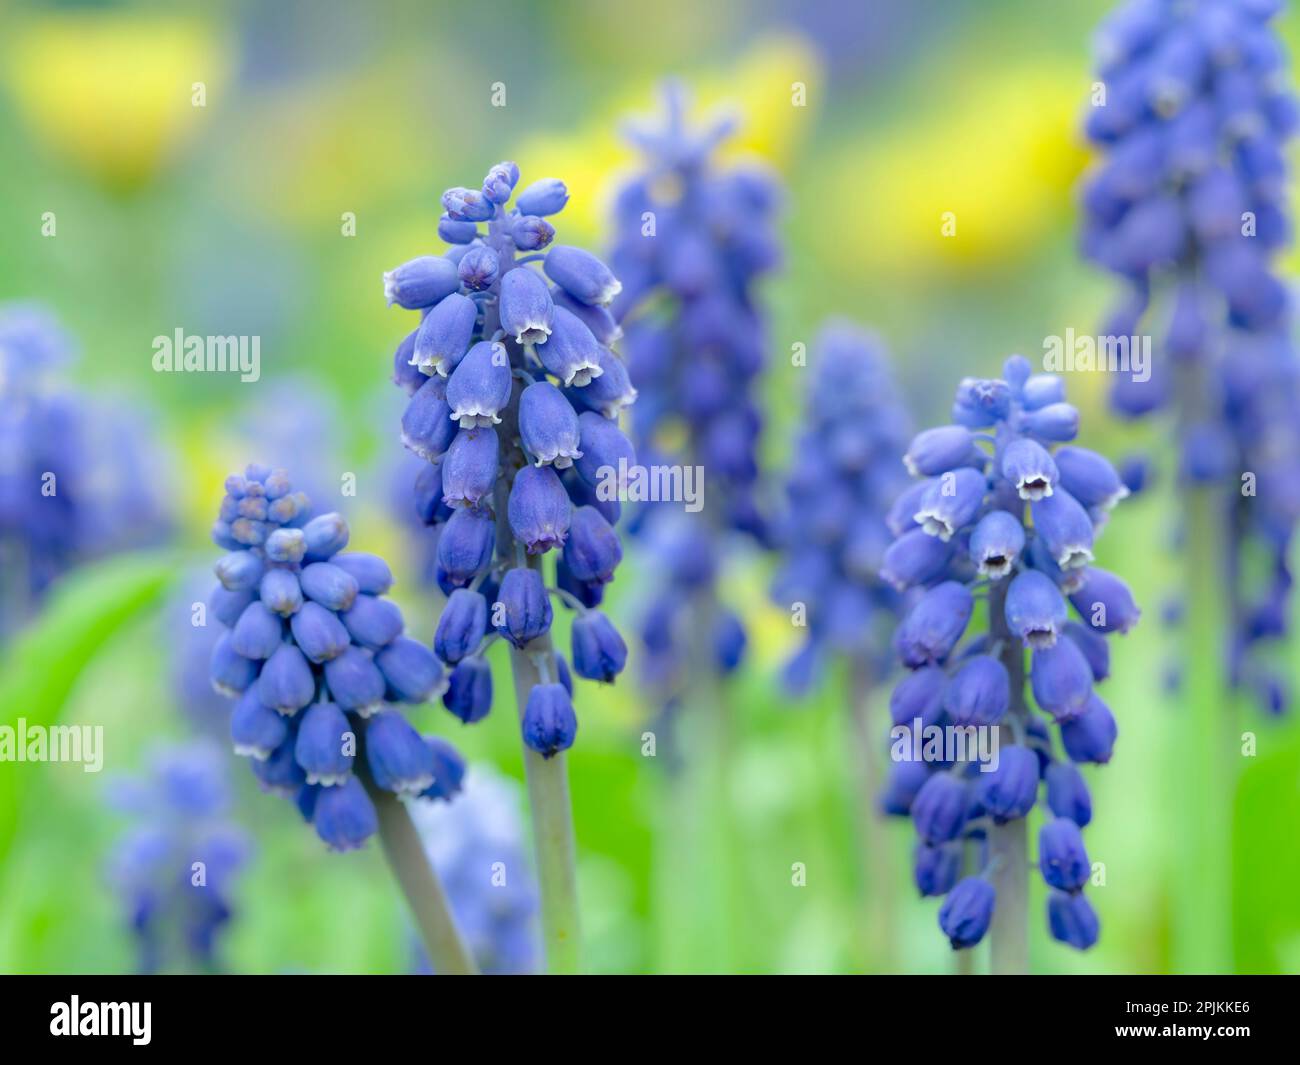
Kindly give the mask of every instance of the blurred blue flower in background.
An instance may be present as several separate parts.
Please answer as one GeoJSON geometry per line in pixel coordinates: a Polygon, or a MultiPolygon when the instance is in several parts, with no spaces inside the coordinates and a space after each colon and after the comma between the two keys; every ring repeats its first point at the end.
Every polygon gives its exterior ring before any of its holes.
{"type": "Polygon", "coordinates": [[[1293,459],[1300,449],[1300,367],[1291,338],[1291,296],[1275,262],[1291,239],[1287,146],[1297,123],[1297,100],[1289,84],[1286,50],[1272,23],[1281,2],[1129,0],[1104,21],[1097,35],[1098,82],[1085,130],[1102,155],[1083,189],[1085,255],[1123,279],[1126,291],[1105,332],[1138,343],[1158,335],[1150,374],[1116,373],[1111,403],[1129,418],[1172,411],[1178,448],[1180,484],[1186,489],[1214,488],[1222,494],[1214,532],[1232,617],[1227,658],[1232,684],[1253,690],[1264,707],[1279,713],[1289,702],[1284,664],[1269,666],[1262,652],[1289,632],[1292,577],[1288,557],[1300,511],[1300,470],[1293,459]]]}
{"type": "MultiPolygon", "coordinates": [[[[484,767],[474,767],[466,776],[462,790],[450,803],[416,800],[409,807],[431,862],[448,895],[452,914],[483,974],[531,974],[541,966],[537,924],[538,893],[529,862],[520,813],[518,787],[484,767]]],[[[419,960],[420,971],[432,971],[422,954],[419,960]]]]}
{"type": "Polygon", "coordinates": [[[774,222],[781,196],[774,176],[755,164],[721,165],[714,151],[735,129],[727,117],[697,129],[687,127],[687,99],[680,84],[667,84],[663,120],[628,123],[627,137],[644,154],[643,168],[618,192],[614,214],[616,237],[610,261],[625,285],[612,309],[625,330],[631,377],[639,396],[632,420],[642,467],[673,469],[702,472],[699,500],[659,500],[642,508],[637,517],[657,579],[642,621],[644,678],[670,703],[680,692],[692,663],[716,673],[730,673],[742,659],[748,636],[738,616],[720,601],[719,584],[729,538],[736,533],[766,547],[772,539],[761,498],[758,446],[764,423],[756,391],[766,362],[767,336],[754,284],[782,261],[774,222]]]}
{"type": "Polygon", "coordinates": [[[247,835],[229,819],[230,797],[226,761],[217,745],[203,740],[158,750],[144,776],[119,779],[110,788],[109,803],[136,823],[114,843],[106,874],[121,903],[138,951],[138,967],[141,972],[209,972],[221,969],[218,947],[220,934],[234,916],[233,893],[236,876],[252,854],[247,835]]]}
{"type": "Polygon", "coordinates": [[[878,678],[888,673],[892,665],[889,638],[902,598],[900,590],[916,583],[916,564],[938,573],[946,564],[949,548],[939,543],[924,558],[890,556],[891,533],[885,519],[895,498],[909,483],[902,459],[910,434],[910,422],[880,339],[843,321],[825,326],[811,352],[811,382],[785,488],[788,503],[777,530],[784,560],[773,584],[773,600],[792,611],[803,607],[798,623],[807,627],[807,641],[785,669],[786,684],[798,694],[817,682],[832,655],[850,656],[878,678]]]}

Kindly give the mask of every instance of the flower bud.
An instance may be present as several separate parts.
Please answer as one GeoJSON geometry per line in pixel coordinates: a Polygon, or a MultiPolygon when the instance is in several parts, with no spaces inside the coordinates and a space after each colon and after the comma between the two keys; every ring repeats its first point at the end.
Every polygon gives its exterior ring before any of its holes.
{"type": "Polygon", "coordinates": [[[973,609],[973,600],[968,588],[954,581],[947,581],[928,590],[918,601],[900,625],[895,636],[895,643],[904,664],[911,668],[932,664],[941,664],[948,656],[966,629],[973,609]]]}
{"type": "Polygon", "coordinates": [[[536,685],[529,693],[522,725],[523,738],[526,745],[548,758],[572,746],[576,735],[577,723],[570,696],[564,687],[558,683],[536,685]]]}
{"type": "Polygon", "coordinates": [[[622,286],[610,269],[594,255],[582,249],[567,245],[553,245],[547,254],[544,266],[547,276],[581,303],[603,305],[608,303],[622,290],[622,286]]]}
{"type": "Polygon", "coordinates": [[[962,468],[933,479],[922,496],[914,520],[929,534],[947,541],[959,530],[974,520],[982,505],[987,487],[986,477],[982,472],[969,468],[962,468]]]}
{"type": "Polygon", "coordinates": [[[314,803],[312,821],[318,835],[333,851],[342,852],[359,848],[367,839],[378,831],[377,813],[363,786],[355,776],[351,776],[339,786],[318,789],[314,803]]]}
{"type": "Polygon", "coordinates": [[[521,215],[549,216],[559,213],[567,203],[569,196],[564,182],[554,178],[544,178],[532,183],[516,197],[515,206],[521,215]]]}
{"type": "Polygon", "coordinates": [[[508,271],[501,280],[499,310],[501,327],[520,344],[545,344],[552,333],[554,306],[552,297],[544,280],[532,270],[525,267],[518,267],[508,271]]]}
{"type": "Polygon", "coordinates": [[[1073,718],[1061,723],[1061,740],[1067,755],[1073,762],[1104,764],[1110,760],[1117,734],[1117,725],[1109,709],[1101,699],[1094,693],[1087,702],[1082,712],[1073,718]]]}
{"type": "Polygon", "coordinates": [[[1063,891],[1074,892],[1084,888],[1091,873],[1091,867],[1078,826],[1074,821],[1064,817],[1059,817],[1042,826],[1039,836],[1039,867],[1046,884],[1063,891]]]}
{"type": "Polygon", "coordinates": [[[215,565],[214,572],[221,584],[227,591],[236,592],[254,588],[258,586],[264,571],[264,564],[262,558],[250,551],[234,551],[220,559],[215,565]]]}
{"type": "Polygon", "coordinates": [[[959,881],[948,894],[939,912],[939,925],[954,949],[966,949],[974,946],[982,940],[991,923],[995,904],[996,892],[988,881],[978,877],[968,877],[959,881]]]}
{"type": "Polygon", "coordinates": [[[466,585],[491,563],[495,542],[495,523],[491,514],[478,508],[457,508],[444,526],[437,545],[437,561],[454,585],[466,585]]]}
{"type": "Polygon", "coordinates": [[[443,609],[436,631],[434,643],[434,651],[445,663],[454,664],[477,650],[486,633],[488,604],[481,593],[464,588],[458,588],[452,593],[443,609]]]}
{"type": "Polygon", "coordinates": [[[466,764],[464,758],[451,743],[437,736],[424,736],[424,741],[432,756],[434,767],[434,783],[422,793],[421,797],[426,799],[448,801],[461,792],[466,771],[466,764]]]}
{"type": "Polygon", "coordinates": [[[517,248],[522,251],[536,251],[549,245],[554,240],[555,228],[543,218],[530,215],[524,215],[515,218],[510,225],[511,238],[517,248]]]}
{"type": "Polygon", "coordinates": [[[955,543],[927,534],[923,529],[913,528],[892,542],[885,551],[878,575],[901,592],[915,586],[924,586],[944,575],[955,552],[955,543]]]}
{"type": "Polygon", "coordinates": [[[1051,495],[1031,504],[1034,527],[1058,567],[1063,571],[1082,568],[1092,561],[1093,525],[1087,511],[1066,491],[1059,489],[1051,495]]]}
{"type": "Polygon", "coordinates": [[[234,750],[237,755],[247,756],[263,762],[287,739],[289,730],[285,717],[262,704],[255,686],[251,686],[240,695],[232,711],[230,727],[234,750]]]}
{"type": "Polygon", "coordinates": [[[914,847],[913,858],[914,881],[922,897],[933,897],[946,895],[956,883],[960,874],[962,862],[961,844],[957,843],[934,846],[921,842],[914,847]]]}
{"type": "Polygon", "coordinates": [[[330,560],[332,564],[350,574],[356,582],[359,593],[371,595],[383,595],[389,591],[393,583],[393,578],[391,570],[387,563],[377,555],[364,552],[347,552],[335,555],[330,560]]]}
{"type": "Polygon", "coordinates": [[[552,464],[558,469],[568,468],[582,453],[579,446],[579,419],[571,404],[557,388],[548,381],[538,381],[525,388],[520,396],[519,407],[519,428],[522,442],[527,452],[538,466],[552,464]]]}
{"type": "Polygon", "coordinates": [[[315,680],[306,657],[295,643],[285,642],[266,662],[257,678],[257,693],[262,704],[290,716],[309,704],[315,696],[315,680]]]}
{"type": "Polygon", "coordinates": [[[604,584],[611,580],[615,570],[622,558],[622,549],[617,534],[601,514],[592,506],[582,506],[573,509],[568,539],[564,546],[563,559],[570,575],[577,581],[588,584],[604,584]]]}
{"type": "Polygon", "coordinates": [[[552,622],[553,610],[541,575],[538,571],[525,567],[516,567],[507,571],[502,579],[496,607],[504,616],[502,624],[495,626],[515,647],[521,648],[531,640],[549,631],[552,622]]]}
{"type": "Polygon", "coordinates": [[[323,561],[329,558],[346,547],[350,536],[348,525],[341,515],[334,511],[311,519],[303,528],[307,548],[305,557],[308,562],[323,561]]]}
{"type": "Polygon", "coordinates": [[[1047,788],[1047,798],[1048,806],[1056,816],[1070,819],[1081,828],[1090,823],[1092,816],[1092,807],[1090,794],[1083,778],[1076,766],[1069,762],[1053,762],[1047,768],[1044,775],[1047,788]]]}
{"type": "Polygon", "coordinates": [[[979,455],[970,430],[961,425],[949,425],[923,431],[914,438],[903,458],[904,465],[913,476],[934,476],[965,465],[979,455]]]}
{"type": "Polygon", "coordinates": [[[443,679],[441,667],[431,651],[423,645],[407,637],[399,637],[377,653],[374,660],[384,677],[387,685],[387,695],[392,702],[424,703],[437,692],[443,679]]]}
{"type": "Polygon", "coordinates": [[[923,840],[933,844],[958,839],[965,824],[969,802],[969,789],[963,781],[948,772],[937,772],[930,775],[918,791],[911,805],[911,815],[917,831],[923,840]]]}
{"type": "Polygon", "coordinates": [[[989,772],[979,772],[975,788],[976,797],[983,808],[997,824],[1025,817],[1034,806],[1037,796],[1039,777],[1039,762],[1036,754],[1025,746],[1013,745],[1001,748],[997,768],[989,772]]]}
{"type": "Polygon", "coordinates": [[[395,303],[406,309],[419,309],[433,306],[458,289],[459,283],[456,268],[449,260],[438,256],[423,256],[410,261],[383,275],[385,299],[390,306],[395,303]]]}
{"type": "Polygon", "coordinates": [[[484,197],[494,204],[498,205],[507,203],[520,177],[519,167],[512,161],[504,161],[493,166],[484,179],[482,189],[484,197]]]}
{"type": "Polygon", "coordinates": [[[240,655],[233,649],[231,633],[222,633],[214,646],[210,660],[209,673],[213,689],[223,695],[234,698],[247,689],[258,676],[258,663],[240,655]]]}
{"type": "Polygon", "coordinates": [[[576,618],[572,626],[572,655],[575,672],[587,679],[609,683],[623,670],[627,659],[627,647],[618,631],[602,612],[590,610],[576,618]]]}
{"type": "Polygon", "coordinates": [[[485,341],[474,345],[453,372],[447,384],[446,401],[450,408],[450,417],[464,429],[495,424],[501,422],[500,413],[509,403],[511,390],[511,369],[504,345],[485,341]]]}
{"type": "Polygon", "coordinates": [[[365,594],[359,594],[350,609],[341,613],[340,618],[352,639],[358,644],[369,649],[376,650],[390,643],[402,633],[404,624],[400,609],[390,601],[365,594]]]}
{"type": "Polygon", "coordinates": [[[524,544],[529,554],[538,554],[563,545],[570,526],[571,503],[555,470],[545,466],[528,466],[518,471],[511,489],[507,509],[508,520],[515,538],[524,544]]]}
{"type": "Polygon", "coordinates": [[[890,696],[890,713],[893,724],[911,729],[915,720],[920,719],[923,728],[940,723],[944,710],[944,698],[948,680],[944,670],[936,666],[927,666],[908,673],[896,686],[890,696]]]}
{"type": "Polygon", "coordinates": [[[455,369],[468,351],[476,322],[477,308],[473,300],[456,291],[444,298],[426,315],[417,330],[410,360],[422,375],[431,376],[435,374],[445,378],[455,369]]]}
{"type": "Polygon", "coordinates": [[[342,568],[328,562],[317,562],[305,566],[299,575],[302,590],[306,597],[333,611],[350,609],[359,591],[358,583],[352,575],[342,568]]]}
{"type": "Polygon", "coordinates": [[[383,703],[386,687],[384,678],[370,655],[358,647],[349,647],[343,653],[324,664],[324,676],[333,700],[344,710],[354,712],[365,718],[378,710],[383,703]]]}
{"type": "Polygon", "coordinates": [[[491,248],[484,245],[474,245],[460,259],[458,266],[458,276],[466,289],[473,292],[480,292],[489,289],[497,281],[500,263],[497,253],[491,248]]]}
{"type": "Polygon", "coordinates": [[[499,446],[497,432],[490,426],[460,430],[448,449],[441,464],[441,483],[443,491],[443,502],[450,507],[473,506],[491,495],[496,483],[499,466],[499,446]]]}
{"type": "Polygon", "coordinates": [[[1010,679],[1005,667],[998,659],[986,654],[978,654],[967,659],[948,683],[944,697],[944,706],[955,724],[962,725],[990,726],[999,723],[1010,705],[1010,679]]]}
{"type": "Polygon", "coordinates": [[[1038,570],[1026,569],[1016,576],[1010,584],[1005,601],[1005,621],[1011,633],[1036,650],[1054,646],[1067,621],[1066,603],[1054,581],[1038,570]]]}
{"type": "Polygon", "coordinates": [[[1139,619],[1140,612],[1126,583],[1114,574],[1095,567],[1090,567],[1083,571],[1082,583],[1070,596],[1071,602],[1079,612],[1085,625],[1095,632],[1107,634],[1127,632],[1139,619]]]}
{"type": "Polygon", "coordinates": [[[1051,496],[1060,476],[1057,466],[1051,455],[1043,446],[1033,439],[1023,437],[1010,443],[1003,452],[1001,463],[1001,473],[1017,490],[1020,500],[1037,501],[1051,496]]]}
{"type": "Polygon", "coordinates": [[[279,646],[283,637],[283,624],[281,618],[270,610],[260,601],[253,601],[242,613],[231,633],[231,648],[238,654],[246,658],[259,661],[269,658],[279,646]]]}
{"type": "Polygon", "coordinates": [[[1086,950],[1095,944],[1099,936],[1099,921],[1091,905],[1082,893],[1071,894],[1060,892],[1051,892],[1048,903],[1049,930],[1054,939],[1080,950],[1086,950]]]}
{"type": "Polygon", "coordinates": [[[474,723],[487,715],[491,708],[493,691],[491,668],[481,656],[471,655],[460,660],[451,672],[447,688],[442,697],[445,708],[466,724],[474,723]]]}
{"type": "Polygon", "coordinates": [[[303,713],[295,741],[295,758],[306,774],[306,783],[327,786],[340,784],[350,776],[354,755],[346,751],[355,750],[355,737],[346,716],[337,704],[329,702],[316,702],[303,713]]]}
{"type": "Polygon", "coordinates": [[[1109,509],[1129,494],[1129,490],[1122,482],[1114,466],[1103,456],[1093,451],[1075,446],[1058,448],[1055,459],[1060,475],[1061,484],[1083,507],[1109,509]]]}
{"type": "Polygon", "coordinates": [[[290,621],[290,627],[295,641],[307,657],[313,662],[320,664],[339,656],[350,644],[349,634],[336,614],[319,603],[313,601],[305,603],[290,621]]]}
{"type": "Polygon", "coordinates": [[[1036,649],[1032,653],[1031,684],[1034,697],[1040,707],[1060,723],[1074,717],[1083,711],[1092,693],[1092,671],[1087,660],[1076,644],[1068,639],[1060,639],[1051,647],[1036,649]]]}
{"type": "Polygon", "coordinates": [[[399,711],[380,711],[367,720],[365,731],[365,751],[367,764],[376,785],[388,791],[404,795],[415,795],[428,789],[434,782],[434,764],[433,753],[419,734],[399,711]]]}
{"type": "Polygon", "coordinates": [[[496,205],[482,191],[460,187],[453,187],[442,194],[441,202],[447,214],[453,220],[477,223],[491,220],[496,212],[496,205]]]}
{"type": "Polygon", "coordinates": [[[559,378],[564,386],[583,387],[603,373],[600,363],[599,346],[590,330],[580,319],[562,307],[553,308],[551,330],[548,341],[538,347],[537,351],[547,371],[559,378]]]}

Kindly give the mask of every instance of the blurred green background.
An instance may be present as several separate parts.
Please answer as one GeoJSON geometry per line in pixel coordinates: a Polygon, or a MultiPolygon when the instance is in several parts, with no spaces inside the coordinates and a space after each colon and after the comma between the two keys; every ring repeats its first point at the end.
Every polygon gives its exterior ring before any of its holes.
{"type": "MultiPolygon", "coordinates": [[[[357,497],[333,501],[353,522],[353,544],[397,560],[398,599],[416,636],[431,637],[437,604],[417,583],[412,548],[389,503],[401,397],[388,382],[392,351],[410,323],[381,300],[380,272],[414,255],[436,252],[437,195],[512,157],[527,177],[561,176],[573,198],[559,221],[564,241],[600,248],[613,181],[632,158],[617,138],[620,117],[652,109],[657,82],[678,74],[704,107],[733,106],[744,119],[735,151],[763,155],[785,179],[787,267],[764,287],[772,321],[764,461],[777,473],[798,418],[803,382],[788,353],[837,312],[878,329],[891,349],[919,426],[943,421],[958,377],[994,373],[1008,352],[1039,353],[1044,335],[1095,329],[1113,288],[1076,255],[1074,187],[1088,160],[1077,129],[1090,84],[1089,36],[1109,3],[1030,4],[984,0],[630,2],[321,4],[298,0],[271,4],[0,4],[0,298],[47,302],[81,344],[75,383],[149,404],[164,451],[158,463],[182,526],[176,554],[166,556],[177,590],[216,554],[205,539],[225,474],[256,458],[250,440],[283,434],[337,477],[356,473],[357,497]],[[152,337],[174,331],[261,336],[262,381],[151,372],[152,337]],[[318,391],[319,427],[280,419],[284,384],[318,391]],[[957,236],[940,237],[942,212],[956,212],[957,236]],[[791,83],[807,85],[807,106],[791,106],[791,83]],[[506,84],[507,106],[490,106],[492,83],[506,84]],[[57,236],[42,236],[42,213],[56,213],[57,236]],[[344,213],[356,214],[356,236],[341,234],[344,213]]],[[[866,868],[858,849],[863,801],[842,684],[829,681],[804,705],[783,698],[774,677],[797,635],[765,597],[770,561],[739,560],[728,593],[754,626],[748,665],[726,694],[737,729],[728,811],[731,856],[729,946],[704,966],[745,971],[949,971],[953,964],[930,901],[914,899],[905,865],[910,828],[891,825],[899,869],[866,868]],[[901,901],[893,959],[864,949],[865,899],[885,876],[901,901]],[[806,886],[791,885],[794,862],[806,864],[806,886]]],[[[0,870],[0,971],[129,971],[132,944],[102,870],[122,822],[104,804],[105,776],[142,768],[150,748],[193,727],[173,677],[188,624],[167,609],[160,603],[74,640],[57,635],[49,660],[68,696],[64,719],[106,726],[106,774],[67,765],[4,765],[16,821],[0,870]]],[[[1164,972],[1174,964],[1170,918],[1179,817],[1178,707],[1160,683],[1174,640],[1162,631],[1160,605],[1180,579],[1165,546],[1175,507],[1164,477],[1155,491],[1119,509],[1101,544],[1099,563],[1127,577],[1145,611],[1143,624],[1118,643],[1105,695],[1122,729],[1114,762],[1086,773],[1096,803],[1088,850],[1106,866],[1106,885],[1089,893],[1104,923],[1101,944],[1083,956],[1047,941],[1038,878],[1031,913],[1033,967],[1040,972],[1164,972]]],[[[289,804],[261,796],[239,766],[239,818],[257,838],[223,954],[230,971],[404,972],[411,960],[406,916],[377,851],[329,856],[289,804]]],[[[570,760],[589,968],[654,972],[662,963],[654,893],[663,775],[639,750],[648,715],[631,666],[617,687],[579,689],[580,737],[570,760]]],[[[1260,739],[1231,803],[1235,829],[1233,914],[1233,952],[1220,966],[1245,971],[1300,971],[1300,732],[1245,708],[1242,720],[1260,739]]],[[[507,698],[469,729],[430,705],[416,722],[453,738],[469,756],[523,779],[517,725],[507,698]]],[[[1115,457],[1153,440],[1107,418],[1100,380],[1075,376],[1067,384],[1084,413],[1084,443],[1115,457]]],[[[613,589],[612,614],[629,619],[648,573],[633,553],[613,589]]],[[[57,600],[75,625],[85,577],[74,574],[57,600]]],[[[1300,37],[1294,14],[1279,24],[1293,45],[1300,37]]]]}

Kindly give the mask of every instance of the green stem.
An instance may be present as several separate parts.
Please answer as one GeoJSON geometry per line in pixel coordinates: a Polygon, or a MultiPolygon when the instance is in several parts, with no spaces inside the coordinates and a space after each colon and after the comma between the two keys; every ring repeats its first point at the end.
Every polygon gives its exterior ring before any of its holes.
{"type": "Polygon", "coordinates": [[[659,804],[666,817],[659,834],[664,844],[659,860],[657,924],[660,929],[660,970],[669,973],[731,972],[733,933],[728,887],[734,844],[729,824],[729,766],[724,703],[713,657],[714,598],[705,592],[689,603],[686,630],[688,657],[681,686],[683,698],[675,710],[672,728],[679,765],[662,779],[666,793],[659,804]]]}
{"type": "MultiPolygon", "coordinates": [[[[994,975],[1027,974],[1029,970],[1028,941],[1028,858],[1027,819],[1019,818],[990,828],[988,837],[990,876],[996,895],[994,914],[990,931],[990,970],[994,975]]],[[[1024,700],[1024,647],[1007,629],[1004,610],[1009,580],[1003,579],[992,584],[989,591],[990,633],[1002,643],[1001,660],[1010,677],[1011,702],[1006,723],[1000,726],[1000,744],[1006,746],[1016,742],[1018,732],[1023,732],[1027,711],[1024,700]]]]}
{"type": "MultiPolygon", "coordinates": [[[[577,974],[580,970],[580,934],[577,894],[575,833],[572,818],[565,754],[561,751],[548,758],[525,746],[524,755],[529,798],[532,815],[534,843],[541,898],[541,917],[548,973],[557,974],[577,974]]],[[[533,687],[544,682],[538,667],[538,655],[548,662],[554,657],[550,640],[548,635],[530,641],[526,649],[511,648],[511,661],[519,717],[522,723],[529,693],[533,687]]]]}
{"type": "Polygon", "coordinates": [[[1174,863],[1172,962],[1176,972],[1203,974],[1232,970],[1231,918],[1232,908],[1232,810],[1237,781],[1239,751],[1233,702],[1226,694],[1221,636],[1227,608],[1223,594],[1223,511],[1218,491],[1200,487],[1187,492],[1185,562],[1187,567],[1183,673],[1173,779],[1180,816],[1174,863]]]}
{"type": "Polygon", "coordinates": [[[431,867],[422,842],[405,806],[395,795],[374,785],[367,777],[362,780],[377,811],[382,848],[414,917],[435,972],[446,975],[462,975],[477,974],[478,970],[456,926],[439,880],[431,867]]]}

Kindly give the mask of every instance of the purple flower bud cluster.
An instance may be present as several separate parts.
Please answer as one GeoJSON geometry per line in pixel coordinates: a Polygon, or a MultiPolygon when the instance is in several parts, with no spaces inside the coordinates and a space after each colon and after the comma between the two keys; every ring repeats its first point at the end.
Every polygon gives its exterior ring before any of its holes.
{"type": "Polygon", "coordinates": [[[210,596],[208,610],[225,629],[213,649],[209,672],[215,689],[235,700],[230,729],[236,753],[249,757],[252,770],[264,788],[291,797],[328,847],[340,851],[360,847],[378,828],[376,809],[356,772],[365,772],[375,786],[399,795],[448,799],[457,788],[464,764],[455,750],[442,738],[420,735],[394,704],[421,704],[447,688],[444,671],[429,648],[405,635],[401,610],[385,596],[394,580],[387,564],[376,555],[346,551],[350,529],[336,512],[312,517],[309,499],[294,488],[285,470],[250,465],[243,474],[229,477],[212,539],[230,551],[214,566],[219,583],[210,596]]]}
{"type": "MultiPolygon", "coordinates": [[[[446,892],[454,919],[482,973],[491,975],[536,973],[540,964],[537,922],[539,900],[520,817],[518,793],[510,782],[478,767],[469,772],[455,804],[415,802],[409,808],[433,867],[446,892]]],[[[419,969],[426,972],[432,971],[427,958],[420,955],[419,969]]]]}
{"type": "Polygon", "coordinates": [[[415,480],[415,510],[436,540],[436,581],[447,596],[433,647],[451,672],[443,704],[464,723],[480,720],[492,707],[492,677],[483,653],[497,636],[533,653],[542,682],[530,689],[522,722],[523,742],[548,758],[573,744],[577,727],[568,661],[548,648],[553,596],[578,613],[573,625],[572,664],[579,676],[609,682],[622,670],[627,654],[622,637],[598,607],[623,555],[618,534],[620,467],[635,463],[633,447],[617,426],[618,413],[636,398],[625,365],[609,346],[621,335],[608,307],[622,287],[607,265],[583,249],[554,243],[553,217],[567,204],[568,191],[558,179],[542,179],[516,193],[520,171],[508,161],[492,167],[479,189],[455,188],[444,193],[440,236],[455,247],[445,255],[419,257],[384,275],[388,300],[421,312],[421,323],[396,349],[394,377],[411,398],[402,419],[402,441],[425,465],[415,480]],[[543,561],[553,551],[554,576],[548,582],[543,561]]]}
{"type": "Polygon", "coordinates": [[[1296,97],[1288,85],[1286,52],[1271,20],[1284,5],[1276,0],[1129,0],[1103,24],[1096,39],[1100,80],[1086,123],[1087,135],[1102,153],[1083,190],[1085,255],[1124,280],[1125,292],[1106,332],[1118,337],[1156,336],[1150,375],[1116,374],[1111,403],[1131,418],[1171,409],[1176,426],[1181,483],[1188,488],[1216,486],[1223,492],[1222,541],[1233,619],[1230,671],[1233,684],[1251,688],[1274,711],[1286,707],[1285,682],[1262,660],[1268,644],[1287,633],[1291,579],[1287,558],[1300,512],[1299,426],[1293,414],[1300,401],[1300,371],[1290,339],[1291,299],[1274,261],[1291,240],[1287,146],[1297,124],[1296,97]]]}
{"type": "Polygon", "coordinates": [[[232,884],[249,857],[251,845],[244,832],[229,820],[230,793],[224,761],[218,748],[207,740],[164,749],[155,756],[147,776],[115,781],[109,796],[111,806],[132,818],[133,826],[114,843],[107,867],[108,878],[119,899],[139,952],[139,968],[141,972],[172,971],[208,972],[218,965],[217,946],[219,935],[233,917],[232,884]]]}
{"type": "Polygon", "coordinates": [[[786,484],[787,508],[777,532],[785,558],[773,585],[773,599],[807,629],[807,642],[784,669],[788,687],[800,693],[816,680],[829,655],[844,655],[868,662],[875,676],[888,672],[891,661],[889,639],[901,601],[900,590],[946,566],[947,547],[937,540],[929,556],[889,557],[892,536],[884,519],[895,497],[908,485],[906,472],[898,460],[909,440],[909,421],[880,340],[844,322],[825,326],[812,352],[812,377],[803,421],[786,484]]]}
{"type": "Polygon", "coordinates": [[[147,419],[118,402],[101,402],[58,386],[55,372],[72,357],[72,343],[49,312],[25,304],[0,307],[0,580],[8,592],[0,606],[0,639],[24,620],[26,608],[38,602],[51,580],[80,562],[158,541],[168,528],[167,479],[157,467],[158,450],[149,436],[147,419]]]}
{"type": "Polygon", "coordinates": [[[954,424],[918,433],[907,450],[904,463],[919,480],[896,500],[887,520],[896,539],[886,553],[883,571],[917,597],[895,632],[894,648],[908,672],[891,694],[895,760],[881,805],[888,814],[911,817],[920,838],[915,857],[915,880],[923,895],[946,896],[939,922],[955,948],[971,947],[985,935],[996,903],[986,840],[990,827],[1026,817],[1039,801],[1041,783],[1052,816],[1039,838],[1039,866],[1050,888],[1049,925],[1054,938],[1083,950],[1095,943],[1098,921],[1082,891],[1091,870],[1078,832],[1091,818],[1091,799],[1077,764],[1108,762],[1117,734],[1114,717],[1093,688],[1110,673],[1106,636],[1128,631],[1140,614],[1123,580],[1092,565],[1093,544],[1113,504],[1125,494],[1114,469],[1103,456],[1072,444],[1079,420],[1059,377],[1032,373],[1027,359],[1013,355],[1004,365],[1002,380],[962,380],[953,408],[954,424]],[[987,625],[972,626],[977,597],[987,602],[987,625]],[[980,854],[979,869],[965,876],[963,866],[971,854],[980,854]],[[933,738],[970,741],[964,747],[930,742],[933,738]],[[974,754],[981,731],[989,742],[974,754]]]}
{"type": "MultiPolygon", "coordinates": [[[[756,392],[765,363],[766,331],[754,289],[759,279],[777,266],[782,255],[774,224],[780,197],[775,178],[753,164],[724,167],[713,159],[714,149],[733,132],[729,118],[695,129],[686,120],[687,100],[680,84],[666,85],[664,119],[628,127],[629,138],[645,157],[642,169],[619,192],[615,206],[616,239],[610,260],[625,285],[613,308],[624,329],[632,379],[640,397],[633,414],[633,430],[644,469],[700,473],[700,498],[683,513],[683,500],[650,496],[655,505],[636,515],[666,575],[643,620],[647,677],[667,687],[688,655],[682,615],[689,601],[713,599],[725,535],[735,531],[767,545],[771,534],[761,506],[758,449],[764,422],[756,392]]],[[[747,637],[737,615],[718,606],[712,622],[716,670],[726,673],[740,661],[747,637]]]]}

